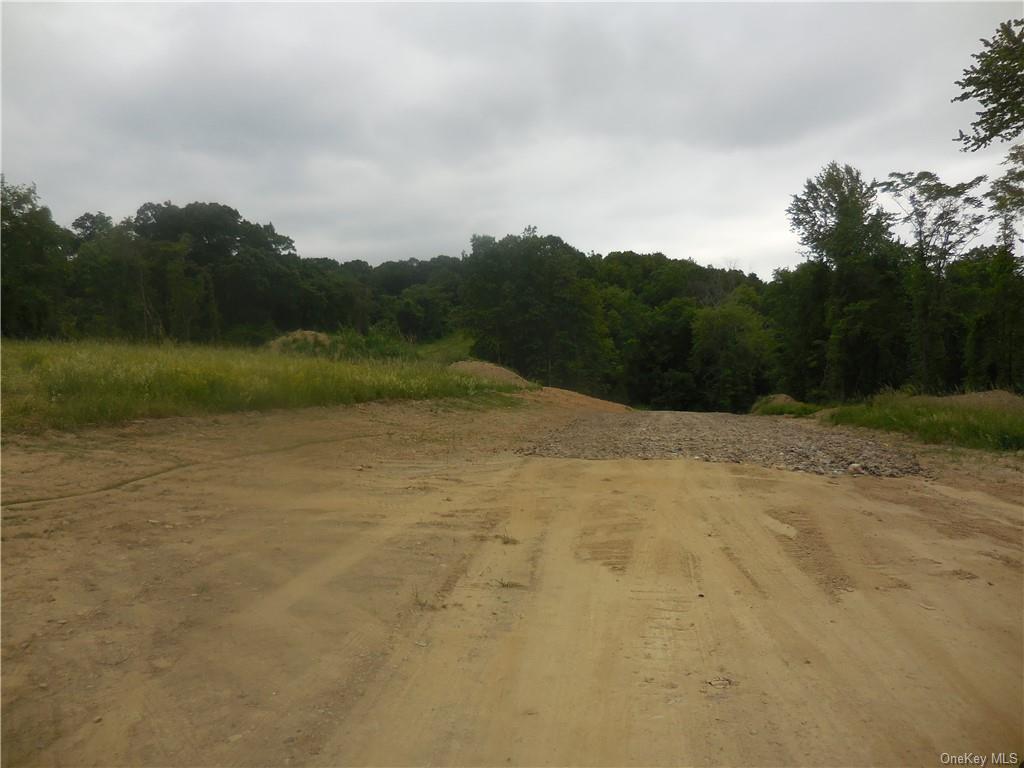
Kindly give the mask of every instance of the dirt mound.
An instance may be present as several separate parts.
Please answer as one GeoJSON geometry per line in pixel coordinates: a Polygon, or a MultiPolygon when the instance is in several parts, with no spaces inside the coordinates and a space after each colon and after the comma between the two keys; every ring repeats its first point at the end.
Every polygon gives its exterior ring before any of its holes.
{"type": "Polygon", "coordinates": [[[457,372],[471,375],[488,381],[519,386],[526,388],[531,383],[511,370],[494,364],[481,361],[465,360],[450,364],[449,369],[457,372]]]}
{"type": "Polygon", "coordinates": [[[281,336],[268,343],[268,348],[275,352],[310,351],[320,349],[326,350],[330,347],[331,341],[329,336],[320,332],[305,330],[296,330],[281,336]]]}
{"type": "Polygon", "coordinates": [[[781,405],[796,404],[799,402],[787,394],[783,394],[772,394],[761,399],[758,404],[761,405],[781,405]]]}
{"type": "Polygon", "coordinates": [[[550,387],[543,387],[540,391],[524,394],[524,398],[541,404],[552,405],[573,410],[578,409],[606,413],[621,413],[631,411],[629,407],[625,405],[592,397],[573,391],[550,387]]]}

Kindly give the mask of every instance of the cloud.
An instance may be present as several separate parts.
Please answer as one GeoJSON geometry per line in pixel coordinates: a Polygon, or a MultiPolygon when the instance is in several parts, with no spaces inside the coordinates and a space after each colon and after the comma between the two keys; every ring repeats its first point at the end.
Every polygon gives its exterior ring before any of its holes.
{"type": "Polygon", "coordinates": [[[896,170],[931,168],[953,180],[998,169],[999,148],[964,156],[950,139],[971,120],[972,105],[950,103],[957,79],[983,37],[1018,10],[1014,3],[990,4],[609,5],[264,5],[236,4],[3,5],[3,170],[13,182],[36,181],[43,198],[65,224],[85,210],[102,209],[119,219],[148,201],[223,201],[293,237],[302,255],[372,261],[459,253],[474,233],[504,234],[532,223],[586,250],[644,249],[770,274],[771,269],[800,259],[784,213],[790,197],[830,159],[853,163],[871,178],[896,170]]]}

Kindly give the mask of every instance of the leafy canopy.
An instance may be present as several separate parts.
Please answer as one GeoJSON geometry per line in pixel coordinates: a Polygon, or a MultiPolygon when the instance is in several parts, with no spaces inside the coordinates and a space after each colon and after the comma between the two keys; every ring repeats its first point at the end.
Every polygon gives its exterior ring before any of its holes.
{"type": "Polygon", "coordinates": [[[977,98],[983,108],[971,125],[973,131],[967,135],[961,130],[957,139],[966,151],[974,151],[986,147],[996,139],[1007,143],[1024,132],[1024,18],[1003,22],[992,39],[982,39],[983,50],[972,55],[976,62],[964,70],[962,79],[955,82],[964,90],[952,101],[966,101],[977,98]]]}

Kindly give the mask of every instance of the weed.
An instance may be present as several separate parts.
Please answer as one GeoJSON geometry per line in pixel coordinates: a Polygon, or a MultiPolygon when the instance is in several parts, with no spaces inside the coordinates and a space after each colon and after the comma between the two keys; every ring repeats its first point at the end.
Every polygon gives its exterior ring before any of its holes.
{"type": "Polygon", "coordinates": [[[526,589],[525,585],[519,582],[502,579],[501,578],[492,580],[498,588],[507,589],[526,589]]]}
{"type": "Polygon", "coordinates": [[[437,610],[437,606],[433,603],[427,600],[421,596],[417,587],[414,590],[414,605],[420,610],[437,610]]]}
{"type": "Polygon", "coordinates": [[[519,543],[519,540],[509,535],[509,534],[506,528],[502,534],[497,534],[493,537],[499,540],[505,545],[515,545],[519,543]]]}

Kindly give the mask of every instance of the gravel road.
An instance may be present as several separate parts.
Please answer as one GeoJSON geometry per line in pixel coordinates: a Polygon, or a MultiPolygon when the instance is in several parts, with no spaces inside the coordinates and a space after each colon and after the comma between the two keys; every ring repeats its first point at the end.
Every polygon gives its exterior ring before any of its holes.
{"type": "Polygon", "coordinates": [[[527,455],[568,458],[603,459],[631,458],[652,459],[683,457],[715,462],[748,463],[776,469],[785,469],[825,475],[849,473],[893,477],[922,474],[917,458],[910,452],[873,435],[843,428],[823,426],[811,420],[712,413],[630,411],[623,413],[586,413],[564,427],[546,435],[521,452],[527,455]]]}

